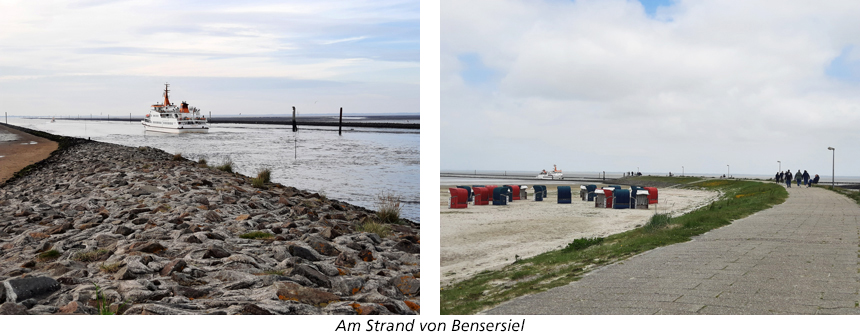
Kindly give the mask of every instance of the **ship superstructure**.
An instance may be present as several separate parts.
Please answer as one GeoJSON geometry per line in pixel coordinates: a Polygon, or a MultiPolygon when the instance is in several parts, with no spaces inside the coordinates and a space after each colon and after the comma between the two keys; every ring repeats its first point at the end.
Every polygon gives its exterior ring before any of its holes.
{"type": "Polygon", "coordinates": [[[170,103],[169,98],[169,84],[165,83],[165,89],[163,95],[164,99],[161,104],[155,104],[151,105],[151,110],[141,122],[147,131],[155,131],[173,133],[181,133],[196,132],[207,133],[209,128],[208,121],[204,115],[201,115],[198,108],[189,106],[184,100],[179,106],[170,103]]]}

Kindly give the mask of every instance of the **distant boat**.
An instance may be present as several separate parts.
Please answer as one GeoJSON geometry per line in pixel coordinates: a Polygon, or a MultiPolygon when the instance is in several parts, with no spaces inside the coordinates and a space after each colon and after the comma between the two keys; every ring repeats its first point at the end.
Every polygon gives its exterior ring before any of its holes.
{"type": "Polygon", "coordinates": [[[545,170],[540,173],[535,177],[538,179],[562,179],[563,175],[562,171],[557,169],[556,165],[554,165],[554,170],[550,172],[545,171],[545,170]]]}
{"type": "Polygon", "coordinates": [[[50,122],[53,123],[55,122],[55,118],[53,116],[52,119],[50,122]]]}
{"type": "Polygon", "coordinates": [[[184,100],[179,107],[169,102],[168,91],[169,84],[165,83],[164,100],[162,104],[151,105],[152,109],[141,122],[147,131],[153,131],[173,133],[187,133],[191,132],[198,133],[207,133],[209,129],[208,121],[204,116],[200,114],[199,109],[195,107],[190,107],[184,100]]]}

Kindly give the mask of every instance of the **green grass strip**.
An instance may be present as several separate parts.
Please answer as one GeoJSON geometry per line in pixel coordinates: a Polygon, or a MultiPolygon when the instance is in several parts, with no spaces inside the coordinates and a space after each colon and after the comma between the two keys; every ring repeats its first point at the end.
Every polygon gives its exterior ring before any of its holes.
{"type": "Polygon", "coordinates": [[[788,193],[780,184],[751,181],[717,179],[707,180],[685,186],[691,189],[702,189],[723,192],[723,196],[711,204],[681,216],[671,218],[666,215],[656,215],[643,227],[606,237],[601,240],[594,239],[574,241],[566,247],[525,259],[519,259],[514,263],[496,271],[484,271],[469,279],[441,288],[441,315],[456,315],[473,314],[517,297],[544,291],[578,280],[582,275],[598,266],[623,260],[639,253],[659,247],[687,241],[691,238],[739,219],[781,203],[788,197],[788,193]]]}

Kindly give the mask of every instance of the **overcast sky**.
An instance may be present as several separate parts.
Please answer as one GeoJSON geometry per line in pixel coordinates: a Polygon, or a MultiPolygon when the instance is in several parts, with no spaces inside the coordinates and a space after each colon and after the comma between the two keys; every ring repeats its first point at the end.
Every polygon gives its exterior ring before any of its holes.
{"type": "Polygon", "coordinates": [[[686,173],[726,173],[729,164],[732,174],[774,174],[781,160],[782,169],[802,170],[830,176],[832,152],[826,147],[836,147],[836,175],[860,176],[860,37],[860,1],[644,1],[606,0],[549,1],[476,0],[472,1],[443,1],[441,12],[441,169],[528,170],[551,169],[553,164],[566,171],[640,171],[686,173]]]}
{"type": "Polygon", "coordinates": [[[290,106],[297,106],[300,113],[336,113],[341,106],[345,113],[418,113],[419,81],[419,4],[417,0],[197,1],[122,1],[100,0],[74,1],[0,1],[0,95],[5,111],[13,115],[127,114],[144,115],[151,104],[160,100],[165,81],[171,84],[171,101],[185,100],[205,112],[228,114],[265,114],[290,112],[290,106]]]}

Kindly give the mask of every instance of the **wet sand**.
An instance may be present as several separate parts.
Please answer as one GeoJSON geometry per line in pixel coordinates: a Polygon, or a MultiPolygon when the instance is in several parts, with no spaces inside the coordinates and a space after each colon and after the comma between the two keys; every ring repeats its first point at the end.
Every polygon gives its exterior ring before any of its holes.
{"type": "Polygon", "coordinates": [[[0,126],[0,184],[11,178],[18,171],[29,165],[45,159],[49,157],[50,153],[59,148],[57,143],[43,138],[32,135],[1,125],[0,126]]]}
{"type": "Polygon", "coordinates": [[[548,187],[548,197],[541,202],[535,202],[529,188],[529,200],[514,201],[505,206],[475,206],[471,204],[465,209],[447,209],[450,185],[443,185],[440,190],[441,228],[441,282],[443,286],[466,279],[484,270],[497,269],[514,262],[516,255],[525,258],[562,247],[577,238],[606,236],[629,230],[645,223],[657,211],[670,213],[674,216],[694,210],[715,200],[720,194],[716,192],[665,188],[659,188],[659,204],[648,209],[612,209],[594,208],[594,202],[585,202],[578,199],[580,184],[571,184],[574,198],[572,204],[558,204],[556,186],[548,187]]]}

